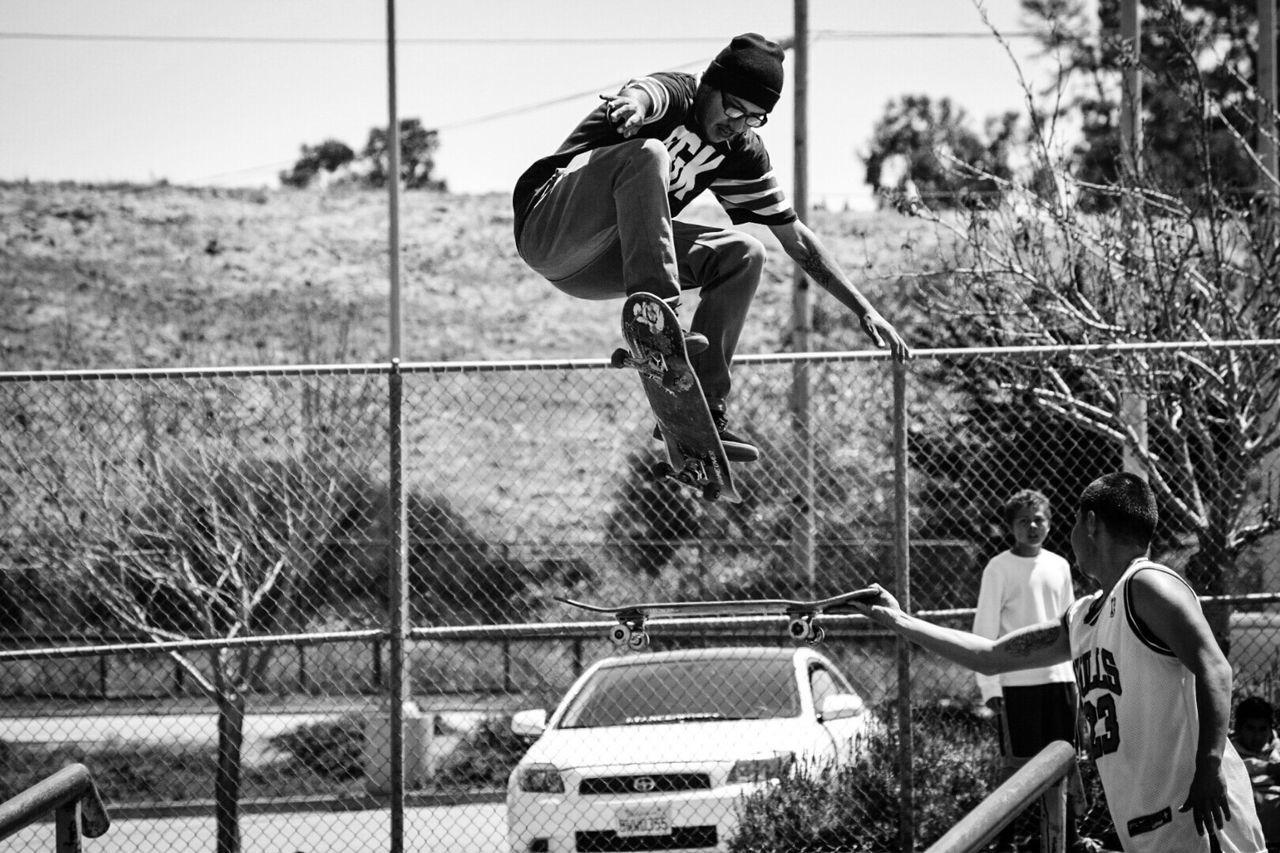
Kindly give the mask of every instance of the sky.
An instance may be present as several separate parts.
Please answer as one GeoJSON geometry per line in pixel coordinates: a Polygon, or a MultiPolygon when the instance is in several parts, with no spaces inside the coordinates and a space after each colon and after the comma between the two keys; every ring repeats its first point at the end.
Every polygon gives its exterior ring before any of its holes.
{"type": "MultiPolygon", "coordinates": [[[[0,0],[0,180],[153,181],[212,186],[275,186],[278,172],[293,165],[301,146],[335,138],[359,151],[374,126],[386,127],[388,112],[387,0],[0,0]]],[[[788,38],[794,29],[793,0],[467,0],[449,3],[395,0],[398,113],[441,131],[436,172],[454,193],[508,192],[529,162],[555,149],[604,92],[615,91],[627,78],[659,70],[701,71],[734,34],[747,31],[788,38]]],[[[1014,0],[809,0],[809,192],[811,204],[865,208],[871,203],[861,159],[887,102],[908,93],[952,98],[980,129],[982,118],[1027,107],[1019,73],[1043,81],[1049,64],[1027,31],[1014,0]],[[1015,35],[1004,46],[987,30],[980,7],[998,30],[1015,35]]],[[[783,187],[793,187],[793,105],[788,91],[762,132],[783,187]]]]}

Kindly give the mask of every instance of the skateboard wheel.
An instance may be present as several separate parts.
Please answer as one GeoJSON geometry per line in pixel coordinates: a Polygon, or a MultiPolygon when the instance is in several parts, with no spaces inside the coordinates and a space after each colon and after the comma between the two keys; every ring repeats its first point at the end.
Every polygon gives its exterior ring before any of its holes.
{"type": "Polygon", "coordinates": [[[805,619],[797,618],[790,621],[788,627],[788,631],[791,638],[795,640],[807,640],[812,632],[809,624],[805,619]]]}
{"type": "Polygon", "coordinates": [[[716,484],[709,484],[703,487],[702,494],[703,498],[708,501],[715,501],[721,496],[721,487],[716,484]]]}
{"type": "Polygon", "coordinates": [[[616,368],[622,368],[626,366],[627,362],[631,355],[627,349],[622,348],[618,348],[611,354],[610,363],[611,367],[616,368]]]}
{"type": "Polygon", "coordinates": [[[609,640],[615,645],[619,646],[630,643],[633,639],[631,629],[624,625],[616,625],[609,630],[609,640]]]}
{"type": "Polygon", "coordinates": [[[648,634],[642,631],[632,634],[627,643],[628,647],[637,651],[645,648],[649,646],[649,639],[648,634]]]}
{"type": "Polygon", "coordinates": [[[659,462],[652,468],[655,477],[664,478],[673,476],[674,472],[673,466],[667,462],[659,462]]]}

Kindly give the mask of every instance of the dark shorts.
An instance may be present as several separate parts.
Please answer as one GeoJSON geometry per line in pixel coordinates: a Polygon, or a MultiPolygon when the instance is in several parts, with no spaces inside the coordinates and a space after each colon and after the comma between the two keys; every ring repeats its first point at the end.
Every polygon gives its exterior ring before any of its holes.
{"type": "Polygon", "coordinates": [[[1077,740],[1075,686],[1073,682],[1060,682],[1029,686],[1003,686],[1004,713],[1001,719],[1001,755],[1018,759],[1029,759],[1054,740],[1065,740],[1075,745],[1077,740]]]}

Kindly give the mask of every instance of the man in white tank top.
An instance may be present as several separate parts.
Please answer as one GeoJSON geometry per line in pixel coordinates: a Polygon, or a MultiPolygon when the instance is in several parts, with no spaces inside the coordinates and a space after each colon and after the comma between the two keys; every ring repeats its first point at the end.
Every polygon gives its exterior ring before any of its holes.
{"type": "Polygon", "coordinates": [[[1079,569],[1099,582],[1101,590],[1074,603],[1063,618],[1022,629],[995,640],[932,624],[905,614],[887,591],[864,613],[927,649],[987,675],[1071,660],[1091,736],[1090,752],[1097,765],[1115,827],[1127,853],[1263,853],[1265,846],[1244,764],[1227,739],[1232,677],[1230,666],[1212,635],[1193,591],[1178,575],[1146,558],[1157,520],[1155,497],[1146,483],[1135,475],[1120,472],[1097,479],[1082,492],[1071,539],[1079,569]]]}

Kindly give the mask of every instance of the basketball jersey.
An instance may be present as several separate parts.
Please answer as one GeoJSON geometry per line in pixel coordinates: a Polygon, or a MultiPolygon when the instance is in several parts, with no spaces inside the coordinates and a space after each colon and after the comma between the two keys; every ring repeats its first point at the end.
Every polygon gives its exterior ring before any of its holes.
{"type": "MultiPolygon", "coordinates": [[[[1160,571],[1178,577],[1173,571],[1148,560],[1135,560],[1105,597],[1102,591],[1075,601],[1064,616],[1069,632],[1073,665],[1083,711],[1092,733],[1091,754],[1096,763],[1114,824],[1127,853],[1206,853],[1211,849],[1207,835],[1197,835],[1192,811],[1180,812],[1193,779],[1198,730],[1198,712],[1195,700],[1195,679],[1168,647],[1148,632],[1134,614],[1129,581],[1140,570],[1160,571]]],[[[1265,846],[1245,766],[1230,742],[1225,743],[1221,771],[1226,785],[1231,818],[1218,834],[1223,853],[1263,853],[1265,846]]]]}

